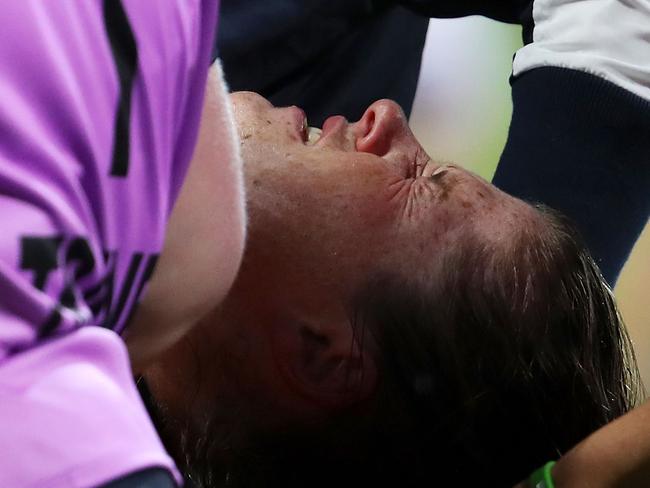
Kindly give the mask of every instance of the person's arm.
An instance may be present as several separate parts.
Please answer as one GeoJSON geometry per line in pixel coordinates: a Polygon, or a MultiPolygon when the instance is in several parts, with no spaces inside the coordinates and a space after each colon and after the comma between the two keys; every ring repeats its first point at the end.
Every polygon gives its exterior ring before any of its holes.
{"type": "Polygon", "coordinates": [[[630,5],[613,2],[557,2],[537,0],[532,10],[533,28],[530,42],[514,58],[512,83],[513,113],[508,139],[493,181],[496,185],[515,196],[544,203],[563,212],[575,222],[607,280],[613,285],[634,244],[647,221],[650,208],[650,71],[646,54],[650,49],[650,3],[634,2],[630,5]]]}
{"type": "Polygon", "coordinates": [[[158,466],[181,478],[161,444],[134,385],[126,348],[116,331],[121,331],[154,267],[163,243],[165,225],[188,165],[195,140],[217,13],[216,1],[159,2],[153,12],[150,3],[132,1],[45,3],[33,0],[3,4],[1,22],[4,41],[0,46],[0,243],[0,486],[97,486],[136,471],[158,466]]]}
{"type": "MultiPolygon", "coordinates": [[[[647,486],[650,481],[650,401],[596,432],[575,447],[559,460],[551,470],[555,488],[642,488],[647,486]]],[[[519,484],[516,488],[529,488],[531,484],[526,481],[519,484]]]]}
{"type": "Polygon", "coordinates": [[[557,488],[570,487],[621,487],[639,488],[647,486],[650,481],[650,401],[598,431],[574,448],[555,465],[553,472],[557,488]]]}
{"type": "Polygon", "coordinates": [[[243,253],[245,229],[243,174],[238,142],[220,65],[217,61],[209,71],[198,139],[186,178],[167,226],[164,247],[144,297],[124,334],[134,371],[138,371],[157,355],[180,338],[208,312],[219,304],[234,281],[243,253]]]}

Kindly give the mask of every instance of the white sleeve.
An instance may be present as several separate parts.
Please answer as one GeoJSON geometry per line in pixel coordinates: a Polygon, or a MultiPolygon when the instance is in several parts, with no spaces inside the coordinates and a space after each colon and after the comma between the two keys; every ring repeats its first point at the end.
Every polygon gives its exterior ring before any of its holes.
{"type": "Polygon", "coordinates": [[[580,70],[603,78],[645,99],[650,101],[650,0],[535,0],[533,7],[533,41],[518,51],[513,62],[513,73],[515,77],[537,67],[550,66],[580,70]]]}

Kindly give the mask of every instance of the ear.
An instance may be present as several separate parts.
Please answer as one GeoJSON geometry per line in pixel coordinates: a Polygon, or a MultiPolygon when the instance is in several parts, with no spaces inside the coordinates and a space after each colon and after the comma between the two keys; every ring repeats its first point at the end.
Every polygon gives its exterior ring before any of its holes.
{"type": "Polygon", "coordinates": [[[307,322],[302,322],[283,329],[287,335],[282,342],[284,349],[279,356],[280,362],[292,387],[302,396],[311,400],[317,405],[330,408],[344,408],[367,399],[375,389],[377,381],[377,370],[375,361],[368,343],[355,334],[350,323],[329,324],[325,326],[307,322]]]}

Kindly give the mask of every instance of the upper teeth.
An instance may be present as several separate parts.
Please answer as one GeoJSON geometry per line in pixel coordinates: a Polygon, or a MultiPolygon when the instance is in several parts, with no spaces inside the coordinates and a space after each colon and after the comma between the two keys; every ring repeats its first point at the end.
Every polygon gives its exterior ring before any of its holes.
{"type": "Polygon", "coordinates": [[[309,127],[307,133],[307,139],[306,144],[311,145],[315,144],[319,139],[321,135],[322,131],[322,130],[317,128],[311,127],[309,127]]]}

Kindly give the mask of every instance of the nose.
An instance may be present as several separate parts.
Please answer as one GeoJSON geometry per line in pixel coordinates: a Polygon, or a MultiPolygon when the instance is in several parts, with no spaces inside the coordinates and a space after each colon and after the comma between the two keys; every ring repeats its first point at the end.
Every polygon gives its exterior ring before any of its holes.
{"type": "Polygon", "coordinates": [[[384,156],[391,148],[399,140],[413,136],[408,126],[408,122],[404,113],[398,104],[390,100],[385,99],[377,101],[370,105],[362,117],[357,124],[356,150],[371,153],[380,156],[384,156]]]}

